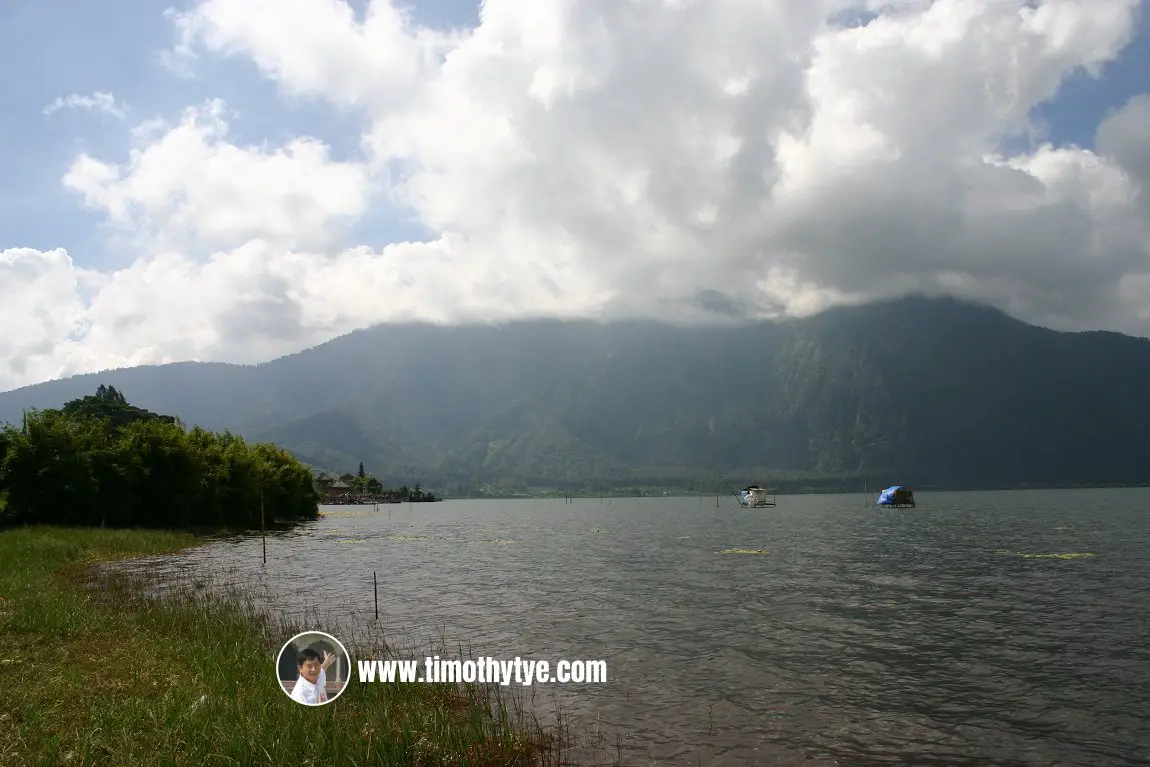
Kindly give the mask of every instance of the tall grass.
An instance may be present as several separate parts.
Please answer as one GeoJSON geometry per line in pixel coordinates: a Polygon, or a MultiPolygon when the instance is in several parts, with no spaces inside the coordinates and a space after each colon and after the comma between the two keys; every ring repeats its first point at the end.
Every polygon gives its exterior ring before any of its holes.
{"type": "MultiPolygon", "coordinates": [[[[285,696],[275,677],[275,657],[284,641],[298,632],[323,626],[299,626],[259,609],[242,589],[190,581],[166,588],[157,596],[147,570],[92,570],[95,562],[174,552],[203,540],[187,535],[160,532],[27,528],[0,532],[0,687],[0,763],[9,767],[36,765],[392,765],[475,765],[558,765],[572,739],[562,719],[546,727],[533,720],[506,689],[477,684],[359,684],[355,678],[339,698],[320,708],[301,707],[285,696]]],[[[381,635],[363,634],[344,641],[354,658],[395,654],[381,635]]]]}

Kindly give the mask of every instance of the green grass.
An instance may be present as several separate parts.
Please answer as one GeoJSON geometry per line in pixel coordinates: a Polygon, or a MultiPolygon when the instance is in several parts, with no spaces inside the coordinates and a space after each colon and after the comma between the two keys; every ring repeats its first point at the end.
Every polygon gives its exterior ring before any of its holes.
{"type": "MultiPolygon", "coordinates": [[[[191,587],[161,597],[144,597],[138,575],[119,574],[92,576],[92,563],[176,551],[203,541],[191,535],[164,532],[23,528],[0,532],[0,668],[4,673],[0,725],[0,764],[12,767],[35,765],[293,765],[512,765],[558,763],[562,757],[557,733],[513,716],[506,700],[492,699],[493,689],[476,685],[360,684],[355,679],[341,697],[321,708],[304,708],[286,697],[275,680],[274,661],[279,648],[298,628],[260,615],[241,593],[209,597],[191,587]]],[[[369,648],[354,644],[353,659],[369,648]]]]}

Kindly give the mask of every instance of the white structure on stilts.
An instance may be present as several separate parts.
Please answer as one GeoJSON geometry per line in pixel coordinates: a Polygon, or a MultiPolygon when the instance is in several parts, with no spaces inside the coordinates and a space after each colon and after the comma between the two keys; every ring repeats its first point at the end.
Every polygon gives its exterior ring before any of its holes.
{"type": "Polygon", "coordinates": [[[773,497],[768,497],[767,490],[756,485],[751,485],[740,491],[738,495],[741,506],[745,508],[753,508],[772,507],[776,505],[773,497]]]}

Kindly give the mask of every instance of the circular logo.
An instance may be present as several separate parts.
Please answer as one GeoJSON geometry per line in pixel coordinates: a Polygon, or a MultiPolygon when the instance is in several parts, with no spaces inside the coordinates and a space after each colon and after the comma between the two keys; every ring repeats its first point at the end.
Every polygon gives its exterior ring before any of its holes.
{"type": "Polygon", "coordinates": [[[277,678],[280,686],[288,697],[302,705],[322,706],[336,699],[347,687],[351,674],[351,659],[346,649],[338,639],[324,632],[310,631],[297,634],[287,641],[280,650],[276,664],[277,678]]]}

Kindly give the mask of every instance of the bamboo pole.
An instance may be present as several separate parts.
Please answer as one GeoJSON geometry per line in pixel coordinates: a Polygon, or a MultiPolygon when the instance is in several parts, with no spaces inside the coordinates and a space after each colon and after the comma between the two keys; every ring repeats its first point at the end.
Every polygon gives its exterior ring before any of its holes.
{"type": "Polygon", "coordinates": [[[266,538],[265,513],[263,483],[261,478],[260,502],[261,520],[261,537],[263,553],[263,565],[266,565],[266,538]]]}

